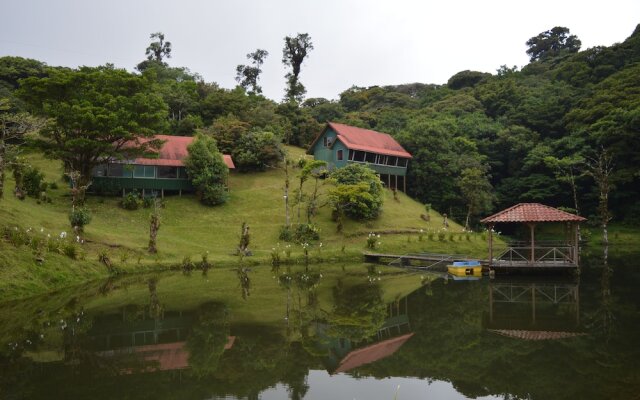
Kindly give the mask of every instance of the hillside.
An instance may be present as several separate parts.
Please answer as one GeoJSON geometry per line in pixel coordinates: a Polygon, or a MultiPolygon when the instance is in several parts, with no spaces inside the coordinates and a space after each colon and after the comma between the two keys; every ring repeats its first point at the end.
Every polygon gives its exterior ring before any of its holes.
{"type": "MultiPolygon", "coordinates": [[[[191,195],[167,196],[161,215],[162,224],[158,236],[158,254],[151,256],[147,251],[150,210],[146,209],[128,211],[118,207],[119,197],[89,196],[87,206],[94,216],[85,231],[78,262],[61,255],[46,252],[42,266],[37,266],[35,252],[27,246],[16,248],[5,241],[1,241],[0,299],[12,294],[41,291],[106,275],[107,269],[98,262],[98,254],[105,253],[118,269],[137,272],[182,265],[186,257],[197,264],[208,251],[208,259],[215,267],[237,265],[238,257],[234,255],[242,222],[250,226],[252,256],[244,259],[243,263],[271,265],[271,252],[276,248],[282,260],[286,260],[286,250],[289,245],[291,262],[303,262],[303,249],[299,244],[281,242],[278,237],[285,218],[283,196],[284,170],[275,169],[260,173],[233,173],[230,178],[230,199],[226,204],[216,207],[204,207],[191,195]]],[[[380,234],[377,251],[400,253],[421,251],[471,254],[480,257],[485,255],[485,244],[480,234],[465,235],[460,225],[452,221],[443,241],[439,241],[437,233],[442,227],[443,216],[432,210],[429,223],[419,217],[426,212],[424,206],[400,192],[396,201],[391,190],[385,190],[385,201],[382,214],[377,220],[368,222],[346,221],[343,232],[338,234],[328,206],[322,207],[314,221],[320,230],[320,240],[309,247],[309,257],[313,262],[338,260],[360,263],[369,232],[380,234]]],[[[53,202],[39,204],[31,198],[21,201],[12,196],[13,180],[8,178],[8,189],[0,210],[0,227],[18,227],[57,237],[62,231],[71,236],[68,220],[69,192],[62,181],[60,164],[34,153],[29,155],[30,162],[45,172],[45,181],[58,183],[59,189],[50,190],[53,202]]],[[[288,147],[289,158],[296,159],[305,153],[301,148],[288,147]]],[[[297,185],[297,168],[290,171],[291,193],[297,185]]],[[[297,209],[294,204],[290,209],[292,222],[297,223],[297,209]]],[[[330,185],[323,182],[319,191],[324,194],[330,185]]],[[[310,192],[312,183],[306,182],[305,190],[310,192]]]]}

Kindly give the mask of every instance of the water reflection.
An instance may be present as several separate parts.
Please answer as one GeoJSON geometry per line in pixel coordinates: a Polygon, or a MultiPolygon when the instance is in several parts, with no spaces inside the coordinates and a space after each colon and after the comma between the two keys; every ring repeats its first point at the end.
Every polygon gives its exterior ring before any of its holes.
{"type": "MultiPolygon", "coordinates": [[[[221,398],[326,398],[327,393],[361,398],[406,399],[430,397],[463,398],[629,398],[640,390],[640,370],[636,366],[640,351],[634,343],[640,324],[637,308],[640,298],[636,290],[640,276],[634,269],[617,267],[615,276],[599,259],[586,268],[580,280],[502,279],[459,282],[428,278],[420,274],[384,273],[374,267],[333,268],[319,267],[245,270],[251,281],[251,297],[238,293],[237,271],[210,270],[206,276],[161,275],[97,284],[79,293],[69,293],[0,306],[0,393],[6,398],[221,398]]],[[[612,257],[610,264],[621,265],[620,260],[612,257]]]]}
{"type": "Polygon", "coordinates": [[[489,283],[489,306],[483,322],[484,327],[491,332],[505,336],[528,340],[561,339],[583,335],[580,326],[580,312],[579,281],[548,281],[506,280],[502,278],[489,283]]]}

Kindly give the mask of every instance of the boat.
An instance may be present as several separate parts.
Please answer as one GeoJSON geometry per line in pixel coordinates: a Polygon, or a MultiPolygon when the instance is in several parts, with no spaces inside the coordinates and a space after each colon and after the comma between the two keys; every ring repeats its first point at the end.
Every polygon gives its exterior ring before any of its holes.
{"type": "Polygon", "coordinates": [[[470,261],[456,261],[452,264],[447,266],[448,272],[453,275],[459,277],[478,277],[482,276],[482,267],[479,261],[475,260],[470,261]]]}

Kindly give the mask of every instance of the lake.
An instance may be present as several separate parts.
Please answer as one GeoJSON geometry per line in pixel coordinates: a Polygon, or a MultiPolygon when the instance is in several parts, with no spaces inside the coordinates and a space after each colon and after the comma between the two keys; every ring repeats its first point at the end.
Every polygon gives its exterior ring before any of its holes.
{"type": "Polygon", "coordinates": [[[438,274],[362,265],[293,266],[289,268],[253,267],[244,271],[211,269],[207,272],[167,273],[116,278],[21,301],[0,304],[0,399],[469,399],[632,399],[640,394],[640,290],[639,253],[610,249],[606,266],[600,249],[592,248],[584,255],[581,276],[535,277],[515,276],[456,281],[438,274]]]}

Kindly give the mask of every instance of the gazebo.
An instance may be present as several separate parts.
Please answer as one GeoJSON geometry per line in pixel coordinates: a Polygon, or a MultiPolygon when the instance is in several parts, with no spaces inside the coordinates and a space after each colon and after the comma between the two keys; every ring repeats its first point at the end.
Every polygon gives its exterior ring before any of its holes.
{"type": "Polygon", "coordinates": [[[577,268],[579,260],[579,250],[578,229],[579,223],[585,221],[585,218],[552,207],[537,203],[520,203],[481,220],[488,227],[489,267],[494,269],[533,268],[577,268]],[[530,238],[529,242],[511,244],[500,254],[494,258],[493,237],[493,227],[499,223],[520,223],[529,226],[530,238]],[[560,223],[567,224],[565,242],[535,242],[535,229],[538,224],[560,223]]]}

